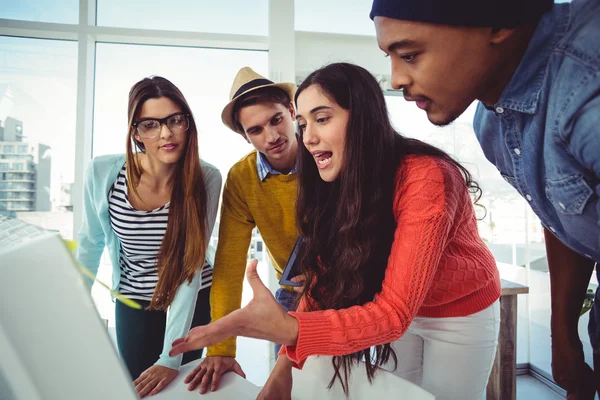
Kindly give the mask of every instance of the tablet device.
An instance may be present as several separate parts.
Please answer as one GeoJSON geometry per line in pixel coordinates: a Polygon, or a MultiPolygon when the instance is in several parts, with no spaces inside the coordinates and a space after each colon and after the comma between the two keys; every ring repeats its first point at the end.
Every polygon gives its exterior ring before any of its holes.
{"type": "Polygon", "coordinates": [[[301,246],[302,238],[298,237],[291,254],[285,267],[280,280],[279,279],[279,284],[285,286],[290,286],[297,287],[302,286],[303,283],[299,282],[292,282],[291,278],[301,274],[301,269],[299,261],[297,256],[301,246]]]}

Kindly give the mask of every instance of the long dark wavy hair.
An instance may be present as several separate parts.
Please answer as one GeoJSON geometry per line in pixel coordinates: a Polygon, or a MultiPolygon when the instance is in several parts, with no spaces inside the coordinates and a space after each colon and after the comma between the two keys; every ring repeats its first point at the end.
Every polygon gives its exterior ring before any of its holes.
{"type": "MultiPolygon", "coordinates": [[[[383,93],[374,77],[366,69],[347,63],[335,63],[319,69],[310,74],[299,87],[295,96],[295,102],[305,89],[315,85],[330,99],[349,112],[343,164],[337,179],[329,184],[320,178],[314,159],[305,146],[299,146],[299,193],[297,201],[297,217],[300,233],[304,238],[299,257],[306,280],[302,295],[306,297],[308,310],[343,309],[373,301],[375,294],[381,291],[396,227],[393,211],[393,203],[398,169],[404,157],[411,155],[426,155],[440,158],[456,166],[465,177],[465,189],[470,191],[476,202],[481,196],[481,190],[468,171],[440,149],[417,140],[404,137],[395,130],[390,121],[383,93]]],[[[371,382],[377,369],[392,358],[396,367],[398,360],[389,343],[376,346],[373,354],[369,347],[353,354],[333,357],[334,375],[329,383],[330,388],[337,378],[348,395],[348,380],[353,365],[364,358],[368,378],[371,382]]]]}

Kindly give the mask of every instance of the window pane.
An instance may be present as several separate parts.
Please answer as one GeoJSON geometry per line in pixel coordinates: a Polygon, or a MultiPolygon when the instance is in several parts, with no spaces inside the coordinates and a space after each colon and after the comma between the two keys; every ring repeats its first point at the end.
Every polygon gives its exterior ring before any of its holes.
{"type": "Polygon", "coordinates": [[[79,0],[62,0],[58,1],[54,0],[0,0],[0,18],[7,19],[13,19],[40,22],[62,23],[71,24],[77,24],[79,19],[79,0]]]}
{"type": "Polygon", "coordinates": [[[132,28],[156,30],[168,30],[255,35],[268,36],[268,0],[226,0],[222,1],[200,0],[178,0],[158,2],[150,2],[143,0],[97,0],[97,25],[102,26],[132,28]]]}
{"type": "Polygon", "coordinates": [[[341,2],[338,0],[295,0],[295,30],[300,31],[366,35],[375,35],[375,30],[373,21],[369,17],[373,0],[348,0],[341,2]]]}
{"type": "Polygon", "coordinates": [[[61,196],[62,188],[72,186],[73,178],[75,130],[77,58],[77,42],[0,37],[0,193],[6,193],[0,200],[0,214],[20,218],[32,224],[59,231],[67,238],[72,238],[72,203],[70,197],[61,196]]]}
{"type": "Polygon", "coordinates": [[[224,126],[221,120],[222,109],[228,102],[229,91],[235,75],[242,66],[249,66],[266,77],[268,66],[268,52],[254,51],[131,45],[97,44],[93,152],[94,156],[105,154],[124,153],[127,136],[127,103],[129,90],[133,84],[145,77],[153,75],[160,75],[170,80],[182,91],[194,114],[199,131],[200,151],[202,158],[219,168],[224,176],[230,167],[252,148],[244,139],[224,126]],[[172,62],[185,59],[185,63],[172,62]]]}

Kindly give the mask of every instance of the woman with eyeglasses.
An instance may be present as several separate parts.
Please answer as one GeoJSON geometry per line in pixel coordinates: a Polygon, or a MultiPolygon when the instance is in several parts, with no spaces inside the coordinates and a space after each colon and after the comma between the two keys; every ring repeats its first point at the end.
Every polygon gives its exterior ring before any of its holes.
{"type": "Polygon", "coordinates": [[[117,301],[115,305],[116,334],[119,352],[128,369],[140,397],[158,393],[177,376],[180,365],[201,357],[202,349],[173,357],[168,355],[173,340],[184,335],[193,327],[207,324],[210,320],[209,293],[212,280],[212,267],[206,260],[210,236],[215,222],[222,180],[219,170],[199,158],[197,127],[188,103],[178,88],[165,78],[156,76],[138,81],[130,90],[128,106],[128,130],[125,154],[94,157],[88,170],[84,188],[84,218],[79,234],[78,261],[93,272],[97,272],[104,247],[108,248],[113,268],[113,289],[141,304],[143,309],[136,310],[117,301]]]}

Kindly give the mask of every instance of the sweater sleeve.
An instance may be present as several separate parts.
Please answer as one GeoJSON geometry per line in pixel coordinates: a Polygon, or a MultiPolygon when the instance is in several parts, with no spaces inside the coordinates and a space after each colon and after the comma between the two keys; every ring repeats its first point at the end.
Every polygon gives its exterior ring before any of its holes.
{"type": "MultiPolygon", "coordinates": [[[[296,309],[295,313],[299,313],[303,312],[307,309],[306,302],[306,298],[302,297],[299,302],[298,306],[296,309]]],[[[288,349],[292,349],[291,348],[290,346],[281,346],[281,347],[278,353],[278,356],[288,356],[288,349]]],[[[303,366],[306,359],[298,361],[297,362],[291,359],[290,359],[292,362],[292,366],[298,369],[302,369],[303,366]]]]}
{"type": "Polygon", "coordinates": [[[398,181],[394,204],[394,212],[397,225],[381,292],[375,295],[374,301],[340,310],[328,310],[308,312],[290,312],[299,322],[298,340],[295,346],[286,346],[281,350],[299,368],[310,355],[321,355],[334,356],[350,354],[377,345],[393,342],[401,337],[417,314],[428,292],[444,249],[449,241],[452,222],[457,208],[456,196],[448,192],[465,190],[454,182],[445,183],[444,172],[434,160],[407,167],[403,182],[398,181]]]}
{"type": "MultiPolygon", "coordinates": [[[[89,165],[84,183],[83,221],[78,234],[78,243],[76,259],[79,263],[85,267],[95,275],[98,270],[102,254],[104,250],[106,240],[104,232],[102,228],[100,217],[96,208],[95,199],[95,182],[96,178],[95,171],[95,160],[92,160],[89,165]]],[[[90,280],[90,284],[94,283],[90,280]]]]}
{"type": "MultiPolygon", "coordinates": [[[[255,226],[255,222],[244,198],[244,194],[240,186],[236,181],[235,171],[232,169],[229,174],[224,187],[219,233],[219,241],[217,246],[210,299],[211,307],[211,320],[215,321],[240,308],[241,304],[244,275],[248,251],[251,239],[252,230],[255,226]]],[[[234,357],[236,353],[236,338],[232,337],[207,349],[207,356],[229,356],[234,357]]]]}

